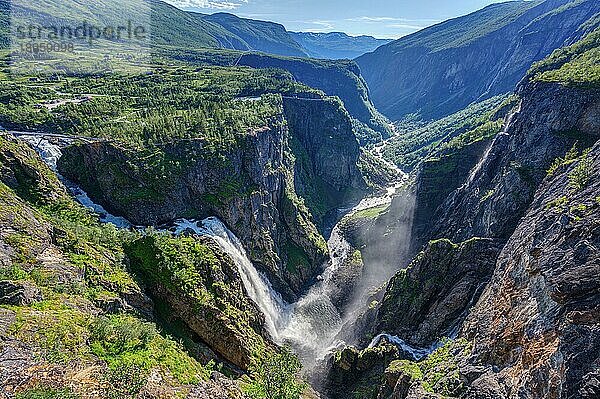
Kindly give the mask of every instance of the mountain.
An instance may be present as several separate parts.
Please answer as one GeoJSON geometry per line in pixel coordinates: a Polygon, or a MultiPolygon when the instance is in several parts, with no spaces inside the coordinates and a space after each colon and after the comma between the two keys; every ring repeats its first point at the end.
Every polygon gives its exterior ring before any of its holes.
{"type": "Polygon", "coordinates": [[[472,14],[447,21],[395,41],[356,59],[369,86],[374,103],[381,112],[392,120],[399,120],[408,115],[415,114],[426,120],[437,119],[463,109],[471,103],[509,92],[527,71],[533,62],[541,60],[554,50],[579,39],[593,27],[582,25],[600,11],[600,2],[593,0],[549,0],[545,1],[522,1],[494,4],[472,14]]]}
{"type": "Polygon", "coordinates": [[[325,59],[354,59],[366,53],[372,52],[380,46],[391,42],[387,39],[379,39],[369,36],[350,36],[342,32],[320,33],[296,32],[290,32],[290,34],[305,50],[310,57],[325,59]]]}
{"type": "MultiPolygon", "coordinates": [[[[479,127],[458,135],[425,158],[407,192],[415,207],[407,208],[402,195],[396,198],[388,211],[369,223],[354,245],[361,245],[395,235],[387,227],[376,237],[374,227],[383,220],[394,221],[406,214],[412,215],[412,258],[398,265],[398,271],[362,319],[366,327],[362,341],[335,354],[327,380],[329,397],[335,399],[371,391],[367,397],[412,399],[446,397],[466,399],[485,398],[599,398],[600,392],[598,365],[600,361],[600,326],[598,317],[600,257],[600,178],[595,171],[600,165],[600,29],[573,45],[558,50],[529,71],[514,92],[517,100],[479,127]],[[371,339],[384,331],[379,340],[371,339]]],[[[357,224],[348,228],[361,230],[357,224]]]]}
{"type": "Polygon", "coordinates": [[[197,17],[206,22],[217,24],[227,31],[239,38],[242,42],[225,42],[219,43],[226,48],[231,48],[239,50],[251,50],[285,56],[289,56],[308,57],[307,52],[292,37],[283,25],[269,22],[240,18],[232,14],[226,13],[217,13],[210,15],[203,15],[197,14],[197,17]]]}
{"type": "MultiPolygon", "coordinates": [[[[180,47],[187,48],[216,48],[247,51],[256,51],[286,56],[308,57],[307,53],[289,34],[282,25],[268,22],[239,18],[231,14],[222,13],[208,15],[184,11],[159,0],[129,0],[124,2],[113,0],[101,0],[89,6],[83,6],[76,0],[68,0],[62,1],[50,0],[40,3],[11,2],[7,0],[1,0],[2,9],[6,9],[6,5],[11,4],[14,16],[27,15],[27,21],[35,20],[48,26],[79,26],[83,17],[90,25],[101,26],[119,26],[126,19],[142,24],[149,24],[153,45],[180,47]],[[71,10],[80,10],[75,15],[71,10]]],[[[2,30],[6,34],[10,31],[2,30]]],[[[3,12],[3,16],[8,14],[3,12]]]]}
{"type": "Polygon", "coordinates": [[[369,97],[369,91],[355,62],[348,60],[320,60],[284,57],[262,54],[244,54],[237,60],[237,64],[254,68],[276,68],[285,70],[291,73],[296,80],[306,85],[324,91],[327,95],[339,97],[343,102],[346,109],[355,120],[356,135],[362,143],[376,142],[388,137],[390,133],[387,121],[374,107],[369,97]]]}

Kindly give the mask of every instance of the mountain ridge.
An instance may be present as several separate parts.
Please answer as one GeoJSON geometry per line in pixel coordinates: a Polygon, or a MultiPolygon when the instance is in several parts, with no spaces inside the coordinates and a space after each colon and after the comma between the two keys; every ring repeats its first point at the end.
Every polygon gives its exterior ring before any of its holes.
{"type": "Polygon", "coordinates": [[[509,92],[527,71],[533,62],[543,59],[556,49],[579,39],[586,33],[578,29],[600,11],[600,4],[587,0],[548,0],[541,2],[511,2],[492,5],[468,15],[447,21],[395,41],[356,59],[368,84],[376,107],[391,120],[399,120],[410,114],[418,114],[423,120],[434,120],[462,109],[474,102],[509,92]]]}
{"type": "Polygon", "coordinates": [[[291,36],[302,45],[311,57],[329,59],[353,59],[358,57],[363,54],[370,52],[382,45],[390,42],[390,39],[380,39],[367,35],[351,36],[343,32],[316,33],[308,32],[290,32],[291,36]]]}

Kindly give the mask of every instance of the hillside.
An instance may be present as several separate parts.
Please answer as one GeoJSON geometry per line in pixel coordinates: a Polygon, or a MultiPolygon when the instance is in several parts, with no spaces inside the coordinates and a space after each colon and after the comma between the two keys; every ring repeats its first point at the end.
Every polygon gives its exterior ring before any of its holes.
{"type": "Polygon", "coordinates": [[[290,72],[295,79],[308,86],[321,90],[327,95],[340,97],[346,109],[355,120],[355,132],[362,144],[377,142],[390,135],[390,128],[386,119],[375,108],[369,96],[369,91],[357,65],[353,61],[345,60],[320,60],[273,56],[262,54],[244,54],[238,59],[237,64],[262,69],[278,68],[290,72]]]}
{"type": "MultiPolygon", "coordinates": [[[[307,56],[306,52],[291,37],[283,26],[269,22],[238,18],[230,14],[205,15],[181,10],[160,0],[129,0],[122,2],[111,0],[102,0],[90,6],[81,4],[76,0],[57,1],[51,0],[30,3],[2,0],[3,8],[8,4],[13,4],[13,20],[16,24],[20,15],[26,15],[28,22],[33,20],[45,26],[69,26],[76,27],[81,25],[81,18],[85,18],[88,24],[98,26],[119,26],[128,20],[143,26],[148,25],[151,33],[150,45],[192,49],[205,48],[257,51],[288,56],[307,56]]],[[[6,43],[6,39],[0,42],[6,43]]]]}
{"type": "Polygon", "coordinates": [[[561,48],[532,68],[505,106],[513,112],[494,112],[492,119],[437,146],[429,156],[425,155],[405,193],[414,199],[414,208],[406,209],[404,196],[397,197],[389,210],[367,226],[383,224],[392,229],[398,217],[412,217],[412,259],[405,260],[361,322],[364,335],[357,345],[339,351],[329,364],[328,396],[335,399],[363,394],[370,398],[416,399],[425,397],[476,398],[597,398],[600,393],[598,381],[598,287],[600,228],[600,180],[594,171],[600,163],[599,124],[600,87],[595,69],[598,46],[598,30],[571,46],[561,48]]]}
{"type": "Polygon", "coordinates": [[[369,36],[350,36],[342,32],[320,33],[296,32],[290,32],[290,34],[306,51],[310,57],[324,59],[354,59],[366,53],[372,52],[380,46],[391,42],[387,39],[379,39],[369,36]]]}
{"type": "Polygon", "coordinates": [[[374,103],[383,114],[393,120],[399,120],[410,114],[415,114],[425,120],[439,119],[462,109],[472,103],[511,91],[533,63],[546,57],[555,49],[574,42],[594,26],[583,25],[600,11],[600,4],[593,0],[547,0],[528,2],[510,2],[491,5],[477,12],[439,24],[395,41],[357,59],[364,77],[370,88],[374,103]]]}
{"type": "Polygon", "coordinates": [[[239,44],[231,43],[234,47],[229,47],[224,43],[221,44],[227,48],[231,48],[239,50],[252,50],[267,53],[285,56],[289,56],[308,57],[307,52],[291,36],[284,26],[275,23],[248,19],[240,18],[232,14],[224,13],[218,13],[204,16],[197,15],[201,20],[219,25],[228,32],[240,38],[245,46],[239,46],[239,44]]]}

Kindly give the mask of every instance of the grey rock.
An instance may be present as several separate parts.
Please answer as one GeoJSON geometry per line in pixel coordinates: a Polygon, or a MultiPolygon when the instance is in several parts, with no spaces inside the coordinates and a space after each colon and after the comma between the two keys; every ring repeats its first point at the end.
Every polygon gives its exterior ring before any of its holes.
{"type": "MultiPolygon", "coordinates": [[[[570,175],[577,162],[556,175],[547,178],[535,194],[533,204],[499,256],[496,269],[488,287],[466,321],[462,334],[474,341],[474,361],[495,366],[508,395],[520,392],[532,398],[544,398],[551,393],[558,393],[557,397],[580,397],[584,394],[594,396],[596,374],[600,360],[600,216],[600,204],[595,200],[600,194],[600,181],[597,174],[592,173],[589,182],[583,189],[575,191],[569,187],[570,175]],[[564,207],[553,206],[554,201],[566,195],[569,204],[564,207]],[[586,211],[576,214],[574,208],[583,206],[586,211]],[[570,219],[567,224],[558,222],[566,216],[570,219]],[[508,378],[516,374],[520,378],[508,378]]],[[[600,168],[600,144],[595,144],[589,155],[591,172],[600,168]]]]}
{"type": "Polygon", "coordinates": [[[472,382],[463,397],[466,399],[503,399],[507,398],[506,392],[502,385],[493,374],[485,374],[472,382]]]}
{"type": "Polygon", "coordinates": [[[454,241],[466,240],[472,237],[491,237],[506,241],[512,234],[531,203],[538,186],[546,176],[547,171],[556,158],[563,157],[578,139],[581,145],[593,143],[600,137],[600,125],[591,125],[589,114],[600,113],[600,91],[596,89],[567,88],[557,84],[535,83],[522,85],[519,90],[522,100],[519,111],[513,118],[506,131],[495,138],[489,152],[464,185],[452,193],[434,214],[430,229],[425,239],[448,238],[454,241]],[[489,198],[482,200],[487,193],[494,193],[489,198]],[[567,132],[578,132],[575,136],[567,132]]]}
{"type": "Polygon", "coordinates": [[[199,218],[217,216],[239,237],[254,264],[268,275],[275,289],[290,300],[298,297],[309,282],[321,272],[327,257],[323,242],[319,240],[323,208],[327,211],[350,199],[351,194],[360,195],[366,188],[357,166],[360,150],[353,132],[352,122],[339,100],[318,97],[310,99],[285,99],[279,117],[263,127],[246,133],[238,143],[217,156],[206,156],[202,140],[188,140],[166,145],[162,149],[168,158],[177,160],[186,167],[173,169],[163,178],[156,178],[152,171],[143,171],[144,164],[137,168],[128,166],[140,162],[137,152],[122,149],[111,143],[94,143],[66,148],[58,166],[61,173],[81,186],[99,203],[114,214],[122,215],[135,224],[154,225],[170,222],[180,217],[199,218]],[[291,192],[303,198],[314,218],[297,202],[291,192]],[[288,265],[299,252],[306,261],[296,265],[288,265]]]}
{"type": "Polygon", "coordinates": [[[7,309],[0,309],[0,337],[4,336],[7,332],[12,324],[16,321],[16,316],[15,312],[12,311],[7,309]]]}
{"type": "Polygon", "coordinates": [[[498,243],[490,239],[474,239],[457,245],[447,240],[443,240],[430,243],[427,248],[416,257],[406,270],[399,272],[388,284],[383,301],[379,310],[376,331],[383,331],[398,336],[415,347],[428,347],[438,339],[448,334],[450,329],[458,325],[466,315],[469,307],[475,304],[495,266],[495,260],[500,250],[498,243]]]}
{"type": "Polygon", "coordinates": [[[0,281],[0,304],[6,305],[25,306],[44,300],[41,291],[34,285],[32,283],[24,282],[0,281]]]}

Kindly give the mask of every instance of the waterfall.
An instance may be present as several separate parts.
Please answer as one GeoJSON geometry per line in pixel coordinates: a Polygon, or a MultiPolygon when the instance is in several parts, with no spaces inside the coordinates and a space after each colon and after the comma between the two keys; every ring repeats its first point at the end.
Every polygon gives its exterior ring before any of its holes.
{"type": "Polygon", "coordinates": [[[169,230],[177,235],[190,230],[199,235],[207,236],[214,240],[224,252],[232,258],[238,268],[245,288],[249,296],[258,306],[265,316],[266,327],[274,341],[281,345],[289,345],[300,358],[307,369],[312,366],[336,345],[335,338],[342,326],[342,318],[330,299],[331,286],[334,273],[351,253],[351,247],[341,236],[338,229],[333,230],[329,243],[332,253],[332,261],[319,280],[305,295],[292,305],[284,301],[279,293],[274,290],[266,276],[258,272],[252,263],[238,238],[216,217],[210,217],[199,222],[183,219],[176,221],[174,227],[169,230]]]}
{"type": "Polygon", "coordinates": [[[248,295],[258,306],[265,316],[266,328],[276,342],[280,341],[279,333],[286,310],[289,306],[273,288],[266,277],[258,272],[249,259],[239,239],[216,217],[210,217],[198,223],[198,222],[183,219],[176,221],[173,230],[174,234],[181,234],[189,229],[198,235],[207,236],[214,240],[224,252],[232,258],[237,267],[248,295]]]}
{"type": "Polygon", "coordinates": [[[57,164],[58,160],[62,155],[62,151],[60,146],[52,143],[46,139],[41,136],[33,135],[22,135],[18,137],[26,142],[38,153],[41,158],[52,170],[52,171],[57,172],[57,164]]]}
{"type": "Polygon", "coordinates": [[[331,297],[335,274],[352,253],[352,248],[340,233],[339,229],[336,225],[332,231],[328,244],[330,255],[330,263],[322,275],[318,277],[318,282],[310,288],[306,294],[290,307],[287,317],[287,322],[281,333],[284,342],[293,347],[306,368],[310,370],[334,348],[341,344],[336,338],[342,327],[343,321],[339,311],[332,302],[331,297]]]}
{"type": "Polygon", "coordinates": [[[35,134],[28,135],[20,133],[19,138],[26,142],[38,153],[40,157],[50,168],[70,191],[77,201],[97,214],[102,223],[110,223],[114,225],[118,228],[129,228],[133,225],[125,218],[115,216],[106,211],[102,206],[93,202],[84,190],[58,173],[57,167],[57,163],[62,154],[61,146],[52,142],[40,135],[35,134]]]}
{"type": "Polygon", "coordinates": [[[384,339],[393,344],[406,353],[407,353],[412,357],[414,361],[418,361],[429,355],[442,346],[441,342],[437,342],[433,344],[430,348],[416,348],[411,346],[399,337],[388,334],[383,333],[376,336],[371,342],[367,348],[372,348],[378,346],[384,339]]]}
{"type": "MultiPolygon", "coordinates": [[[[200,235],[207,236],[214,240],[224,252],[232,258],[239,271],[244,286],[249,296],[257,305],[265,317],[266,329],[276,343],[290,345],[306,365],[311,364],[328,352],[329,348],[335,344],[334,340],[342,325],[340,314],[329,298],[334,273],[351,253],[350,245],[343,239],[338,228],[334,229],[328,244],[332,252],[331,262],[317,283],[297,303],[289,304],[284,301],[279,293],[274,290],[267,277],[259,272],[252,263],[238,238],[216,217],[211,217],[199,222],[182,219],[176,221],[170,231],[178,236],[188,230],[200,235]]],[[[114,224],[117,228],[129,228],[133,225],[124,218],[112,215],[100,205],[93,202],[85,191],[59,174],[57,170],[57,163],[62,154],[61,146],[38,134],[18,136],[32,146],[48,166],[52,169],[80,203],[98,214],[101,222],[114,224]]]]}
{"type": "MultiPolygon", "coordinates": [[[[323,273],[305,295],[294,303],[287,303],[272,286],[267,277],[255,268],[238,238],[217,217],[210,217],[199,222],[185,219],[177,220],[168,231],[178,236],[189,230],[196,234],[209,237],[233,260],[239,272],[246,292],[265,316],[265,326],[272,338],[277,344],[290,346],[299,357],[308,372],[314,371],[316,366],[334,349],[345,345],[338,337],[348,318],[354,316],[357,312],[351,312],[344,320],[331,299],[336,283],[335,276],[353,253],[353,249],[343,236],[338,225],[333,227],[328,243],[330,254],[330,260],[323,273]]],[[[30,144],[67,187],[78,201],[98,214],[101,222],[111,223],[120,228],[132,228],[132,224],[123,218],[112,215],[101,206],[94,203],[82,189],[57,173],[57,161],[62,155],[61,146],[52,142],[40,135],[20,135],[21,138],[30,144]]],[[[383,196],[366,198],[354,207],[338,210],[342,214],[351,214],[361,210],[390,204],[397,188],[402,184],[392,186],[383,196]]],[[[382,334],[374,340],[373,346],[384,338],[393,343],[398,345],[417,359],[425,355],[425,349],[412,348],[398,338],[382,334]]],[[[406,175],[401,174],[402,180],[406,179],[406,175]]]]}

